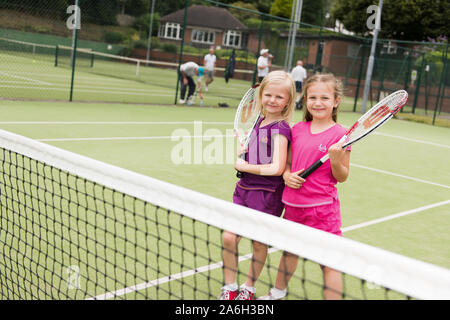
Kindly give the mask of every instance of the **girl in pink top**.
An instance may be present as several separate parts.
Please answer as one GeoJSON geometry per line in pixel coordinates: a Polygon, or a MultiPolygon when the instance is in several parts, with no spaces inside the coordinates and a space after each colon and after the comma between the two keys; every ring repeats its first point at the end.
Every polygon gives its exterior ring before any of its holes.
{"type": "MultiPolygon", "coordinates": [[[[288,151],[288,157],[285,171],[283,176],[286,186],[283,195],[283,202],[285,206],[284,218],[302,224],[341,236],[341,223],[340,208],[337,190],[335,186],[337,182],[344,182],[349,175],[350,148],[342,149],[342,143],[338,142],[347,130],[337,123],[337,112],[342,93],[342,83],[331,74],[317,74],[307,79],[304,91],[304,100],[306,104],[304,121],[297,124],[292,128],[292,144],[288,151]],[[328,152],[330,159],[304,180],[298,175],[328,152]]],[[[264,299],[280,299],[285,296],[288,283],[297,266],[298,256],[285,252],[281,259],[275,286],[264,299]]],[[[324,277],[324,299],[337,299],[341,298],[342,281],[340,272],[325,266],[321,266],[324,277]]]]}

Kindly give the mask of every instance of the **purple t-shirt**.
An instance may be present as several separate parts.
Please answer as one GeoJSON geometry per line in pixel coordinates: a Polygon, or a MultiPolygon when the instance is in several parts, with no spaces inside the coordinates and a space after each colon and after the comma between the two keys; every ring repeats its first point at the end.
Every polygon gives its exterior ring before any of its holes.
{"type": "MultiPolygon", "coordinates": [[[[245,160],[251,164],[267,164],[272,163],[273,152],[272,148],[274,136],[278,134],[282,134],[291,142],[291,129],[288,123],[284,121],[276,121],[262,127],[259,126],[263,120],[262,117],[256,125],[249,140],[248,149],[245,160]]],[[[284,185],[282,176],[265,176],[248,173],[244,173],[243,177],[238,181],[237,186],[249,190],[265,190],[273,192],[280,190],[280,187],[284,185]]]]}

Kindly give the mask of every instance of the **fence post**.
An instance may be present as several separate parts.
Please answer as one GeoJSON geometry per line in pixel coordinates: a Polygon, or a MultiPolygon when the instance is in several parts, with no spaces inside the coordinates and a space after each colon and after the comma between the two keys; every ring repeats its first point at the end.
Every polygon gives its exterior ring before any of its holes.
{"type": "Polygon", "coordinates": [[[365,59],[366,49],[364,41],[363,43],[360,68],[358,76],[358,78],[355,95],[353,111],[354,113],[356,110],[356,109],[359,93],[360,84],[362,76],[364,63],[365,63],[365,59]]]}
{"type": "Polygon", "coordinates": [[[77,47],[78,29],[80,26],[79,27],[78,23],[81,19],[80,14],[81,16],[79,5],[79,0],[75,0],[75,23],[73,33],[72,54],[71,64],[72,70],[71,80],[70,93],[69,101],[72,102],[73,100],[73,93],[74,81],[75,71],[76,59],[77,47]]]}
{"type": "Polygon", "coordinates": [[[425,53],[423,53],[422,56],[422,61],[421,65],[420,70],[418,73],[417,81],[416,83],[416,87],[412,109],[412,112],[414,115],[416,107],[418,99],[418,97],[420,93],[420,89],[422,73],[424,72],[425,62],[425,53]]]}
{"type": "Polygon", "coordinates": [[[432,124],[434,125],[437,114],[438,108],[439,108],[440,100],[444,94],[445,92],[445,85],[444,85],[447,62],[446,64],[447,59],[448,49],[449,43],[447,39],[447,44],[445,50],[445,56],[444,54],[444,50],[442,54],[443,64],[443,66],[440,80],[439,87],[437,97],[435,107],[432,124]],[[444,87],[443,91],[441,94],[442,88],[443,87],[444,87]]]}
{"type": "MultiPolygon", "coordinates": [[[[264,15],[261,15],[261,20],[259,32],[258,45],[257,55],[259,56],[259,55],[261,48],[262,36],[263,32],[264,20],[264,15]]],[[[257,76],[258,68],[257,62],[256,61],[255,70],[253,74],[252,85],[255,85],[257,76]]]]}
{"type": "Polygon", "coordinates": [[[177,104],[177,100],[179,88],[180,80],[180,67],[182,63],[182,59],[184,47],[184,40],[186,25],[188,8],[189,4],[189,0],[185,0],[185,5],[184,16],[183,27],[181,31],[181,41],[179,57],[178,65],[177,69],[177,73],[176,82],[177,80],[176,87],[175,98],[174,102],[175,106],[177,104]]]}

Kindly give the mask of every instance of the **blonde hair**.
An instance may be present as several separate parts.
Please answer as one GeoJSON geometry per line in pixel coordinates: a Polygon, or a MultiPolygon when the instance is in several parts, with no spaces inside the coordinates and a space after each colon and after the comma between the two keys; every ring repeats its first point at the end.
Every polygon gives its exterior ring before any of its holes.
{"type": "MultiPolygon", "coordinates": [[[[343,86],[342,82],[338,79],[331,73],[323,74],[318,73],[312,76],[307,79],[303,90],[304,98],[304,104],[306,104],[308,99],[308,91],[309,87],[316,83],[321,82],[325,83],[331,86],[331,87],[334,92],[334,96],[335,100],[342,97],[343,93],[343,86]]],[[[305,105],[303,120],[306,121],[312,121],[313,118],[305,105]]],[[[337,122],[338,105],[333,108],[332,116],[333,122],[337,122]]]]}
{"type": "Polygon", "coordinates": [[[259,110],[262,115],[265,116],[265,111],[262,105],[262,95],[265,87],[270,83],[276,83],[285,84],[289,94],[289,99],[288,103],[281,113],[282,119],[289,123],[291,121],[295,104],[296,92],[295,82],[290,74],[281,70],[273,71],[266,75],[262,81],[259,88],[256,103],[256,109],[259,110]]]}

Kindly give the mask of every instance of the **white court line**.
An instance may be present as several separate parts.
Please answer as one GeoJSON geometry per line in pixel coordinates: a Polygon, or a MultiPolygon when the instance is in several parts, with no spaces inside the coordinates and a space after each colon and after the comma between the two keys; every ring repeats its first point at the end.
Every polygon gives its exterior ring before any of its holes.
{"type": "MultiPolygon", "coordinates": [[[[160,136],[138,137],[107,137],[85,138],[52,138],[36,139],[37,141],[46,142],[59,142],[82,141],[114,141],[137,140],[162,140],[169,139],[178,140],[184,138],[192,139],[201,138],[214,138],[235,137],[235,135],[197,135],[177,136],[171,135],[173,136],[160,136]]],[[[375,172],[389,175],[406,179],[417,182],[450,189],[450,186],[422,179],[404,175],[380,169],[369,167],[362,165],[354,163],[350,163],[350,165],[359,168],[375,172]]],[[[181,122],[181,124],[188,124],[192,122],[181,122]]],[[[1,125],[5,123],[0,122],[1,125]]],[[[175,121],[170,124],[176,123],[175,121]]]]}
{"type": "MultiPolygon", "coordinates": [[[[85,76],[77,76],[76,79],[79,80],[88,80],[97,81],[101,80],[103,82],[124,82],[124,79],[121,79],[113,78],[106,76],[99,75],[95,76],[91,76],[93,77],[85,76]]],[[[29,75],[33,76],[33,75],[51,78],[60,78],[69,80],[71,75],[67,74],[52,74],[38,73],[22,72],[16,71],[15,74],[22,74],[29,75]]]]}
{"type": "Polygon", "coordinates": [[[388,134],[381,132],[374,132],[373,134],[377,135],[390,137],[407,141],[414,142],[422,144],[426,144],[439,147],[450,149],[450,145],[447,145],[430,142],[422,140],[415,139],[388,134]]]}
{"type": "MultiPolygon", "coordinates": [[[[90,85],[85,85],[85,86],[74,84],[74,90],[79,91],[85,91],[82,89],[108,90],[117,89],[126,90],[130,92],[134,92],[141,93],[139,92],[148,93],[152,93],[153,95],[156,93],[165,93],[173,95],[173,89],[167,88],[169,89],[161,89],[163,90],[155,89],[151,89],[145,88],[139,89],[127,88],[123,86],[117,87],[105,87],[90,85]]],[[[56,84],[49,90],[56,90],[60,91],[64,89],[65,90],[70,90],[70,87],[66,84],[56,84]]],[[[0,81],[0,83],[6,83],[23,84],[23,82],[15,81],[0,81]]],[[[5,85],[0,85],[0,87],[19,88],[19,86],[5,85]]],[[[31,89],[42,89],[39,87],[25,87],[31,89]]]]}
{"type": "Polygon", "coordinates": [[[224,135],[199,135],[177,136],[175,135],[171,136],[161,136],[139,137],[111,137],[101,138],[103,137],[95,138],[59,138],[51,139],[53,138],[45,139],[34,139],[42,142],[50,142],[73,141],[97,141],[120,140],[151,140],[166,139],[170,139],[191,138],[189,139],[198,138],[216,138],[231,137],[235,137],[235,135],[224,135]]]}
{"type": "MultiPolygon", "coordinates": [[[[147,89],[144,85],[141,89],[137,88],[130,88],[122,86],[118,87],[107,86],[105,87],[94,85],[83,85],[75,84],[73,89],[78,91],[84,89],[106,90],[110,90],[119,89],[135,92],[156,93],[173,93],[174,89],[170,88],[162,89],[149,89],[147,85],[147,89]]],[[[55,84],[54,87],[57,88],[70,90],[70,86],[67,84],[55,84]]]]}
{"type": "MultiPolygon", "coordinates": [[[[102,121],[2,121],[0,124],[4,124],[6,125],[10,124],[19,125],[168,125],[189,124],[193,124],[199,121],[159,121],[161,122],[153,121],[142,122],[136,121],[118,121],[116,122],[112,121],[108,122],[102,121]]],[[[372,133],[375,135],[385,136],[393,138],[417,143],[422,144],[430,145],[442,148],[450,149],[450,145],[440,144],[428,141],[410,138],[378,132],[372,133]]],[[[201,123],[206,124],[229,125],[233,125],[233,122],[206,122],[200,121],[201,123]]],[[[155,91],[149,91],[143,90],[150,93],[155,91]]],[[[134,90],[140,90],[139,88],[134,90]]]]}
{"type": "Polygon", "coordinates": [[[9,77],[16,78],[22,80],[24,80],[28,82],[37,82],[35,83],[51,86],[54,84],[46,82],[29,78],[10,74],[2,71],[0,71],[0,75],[3,75],[9,77]]]}
{"type": "MultiPolygon", "coordinates": [[[[219,262],[186,271],[139,284],[104,294],[89,298],[86,300],[105,300],[113,298],[137,291],[142,290],[175,280],[181,279],[190,276],[200,273],[217,269],[223,267],[223,262],[219,262]]],[[[382,218],[369,221],[341,229],[343,233],[383,222],[426,210],[444,205],[450,204],[450,200],[440,202],[395,214],[382,218]]],[[[252,253],[239,257],[239,262],[251,259],[252,253]]],[[[270,248],[268,253],[272,253],[280,250],[274,248],[270,248]]]]}
{"type": "MultiPolygon", "coordinates": [[[[99,93],[117,94],[124,95],[135,95],[148,96],[152,97],[157,96],[171,97],[174,95],[172,94],[157,94],[153,93],[149,94],[136,92],[114,91],[95,90],[79,89],[78,88],[77,92],[99,93]]],[[[15,86],[1,85],[0,88],[26,89],[43,90],[63,91],[67,91],[69,89],[67,88],[51,88],[37,87],[19,86],[15,86]]]]}
{"type": "Polygon", "coordinates": [[[0,126],[1,124],[10,125],[180,125],[193,124],[197,123],[206,124],[229,125],[233,125],[233,122],[226,122],[204,121],[123,121],[119,122],[109,121],[0,121],[0,126]]]}
{"type": "Polygon", "coordinates": [[[358,229],[372,225],[387,221],[401,217],[403,217],[414,213],[423,211],[437,207],[445,205],[450,204],[450,200],[445,200],[447,201],[444,201],[425,206],[410,210],[405,211],[395,214],[390,215],[382,218],[376,219],[344,228],[342,228],[342,232],[346,232],[358,229]]]}
{"type": "Polygon", "coordinates": [[[380,169],[373,168],[353,163],[349,165],[356,167],[376,172],[385,174],[402,178],[410,180],[417,182],[433,185],[445,188],[450,189],[450,186],[432,182],[425,180],[408,176],[403,175],[384,170],[380,169]]]}

